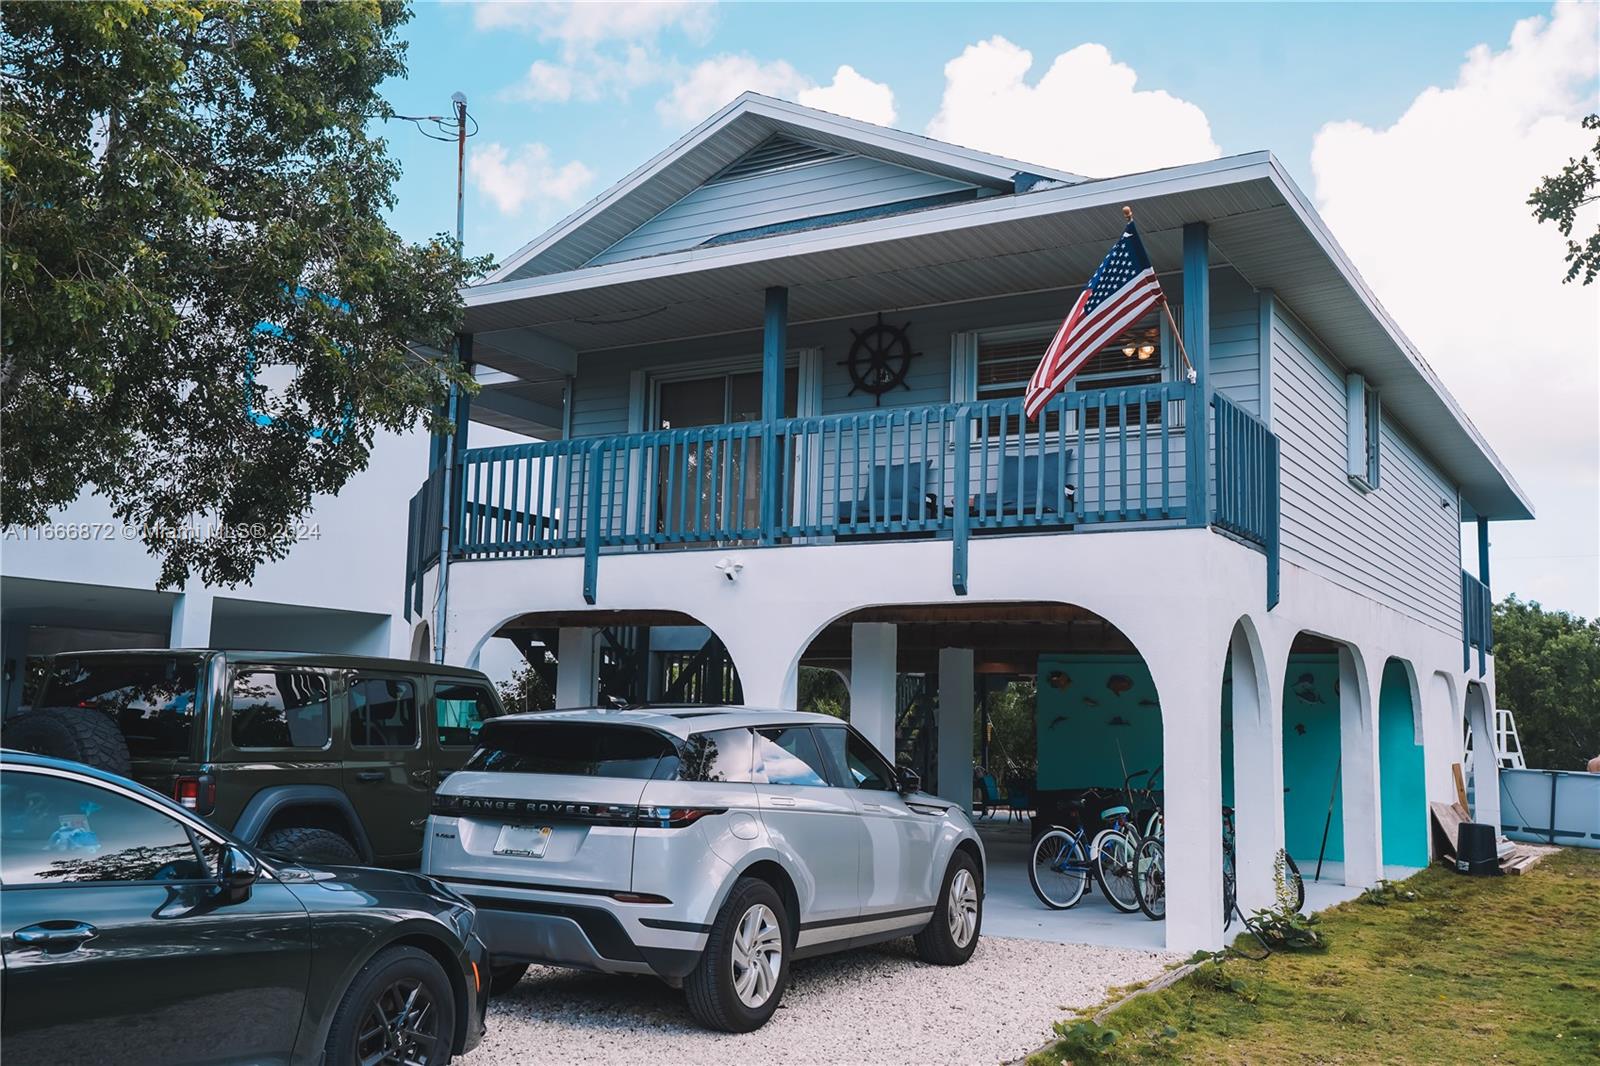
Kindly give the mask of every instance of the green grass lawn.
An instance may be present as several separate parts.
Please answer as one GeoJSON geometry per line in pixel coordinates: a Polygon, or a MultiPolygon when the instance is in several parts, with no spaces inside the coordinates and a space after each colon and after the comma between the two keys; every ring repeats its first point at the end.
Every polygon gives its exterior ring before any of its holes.
{"type": "MultiPolygon", "coordinates": [[[[1323,913],[1319,927],[1329,943],[1322,953],[1278,954],[1261,963],[1238,958],[1207,964],[1167,989],[1136,998],[1102,1020],[1103,1029],[1117,1031],[1114,1043],[1095,1030],[1031,1056],[1029,1066],[1094,1063],[1195,1062],[1282,1063],[1600,1063],[1600,852],[1566,849],[1519,876],[1468,878],[1434,866],[1404,883],[1419,899],[1377,906],[1358,899],[1323,913]]],[[[1259,955],[1253,938],[1245,936],[1237,946],[1259,955]]]]}

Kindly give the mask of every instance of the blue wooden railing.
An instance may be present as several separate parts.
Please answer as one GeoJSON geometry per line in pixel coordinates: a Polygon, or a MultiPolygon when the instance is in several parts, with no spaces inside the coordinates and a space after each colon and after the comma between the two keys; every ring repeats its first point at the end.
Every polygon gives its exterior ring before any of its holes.
{"type": "Polygon", "coordinates": [[[1472,661],[1472,647],[1478,648],[1478,675],[1483,676],[1486,672],[1487,655],[1493,650],[1492,625],[1492,598],[1489,588],[1477,578],[1463,570],[1461,574],[1461,588],[1463,612],[1463,671],[1470,670],[1472,661]]]}
{"type": "MultiPolygon", "coordinates": [[[[1066,392],[1053,399],[1035,422],[1024,418],[1021,398],[658,431],[469,450],[462,454],[453,505],[454,556],[466,558],[515,558],[582,551],[585,557],[584,593],[593,603],[601,552],[713,544],[771,545],[872,538],[938,538],[952,541],[952,584],[965,593],[968,539],[989,531],[1067,530],[1119,524],[1176,525],[1206,514],[1204,410],[1197,387],[1181,381],[1126,388],[1066,392]]],[[[1276,441],[1261,424],[1223,400],[1218,409],[1218,523],[1276,555],[1276,441]]]]}
{"type": "Polygon", "coordinates": [[[1220,528],[1261,546],[1267,553],[1267,602],[1269,610],[1279,601],[1279,447],[1277,438],[1262,421],[1220,394],[1213,397],[1216,471],[1214,523],[1220,528]]]}

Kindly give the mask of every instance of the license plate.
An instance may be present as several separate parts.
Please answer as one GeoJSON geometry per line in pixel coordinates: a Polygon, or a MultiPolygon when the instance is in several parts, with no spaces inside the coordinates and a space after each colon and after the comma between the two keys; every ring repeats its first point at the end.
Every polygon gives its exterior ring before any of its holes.
{"type": "Polygon", "coordinates": [[[535,858],[541,858],[545,854],[552,831],[551,827],[532,827],[512,825],[505,825],[501,828],[494,849],[494,854],[535,858]]]}

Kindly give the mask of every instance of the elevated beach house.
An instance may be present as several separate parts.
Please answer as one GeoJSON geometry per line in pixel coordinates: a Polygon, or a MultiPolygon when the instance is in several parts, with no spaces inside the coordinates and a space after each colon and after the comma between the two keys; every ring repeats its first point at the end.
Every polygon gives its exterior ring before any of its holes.
{"type": "MultiPolygon", "coordinates": [[[[1268,152],[1094,180],[747,93],[511,257],[491,279],[466,291],[466,357],[497,372],[494,412],[471,415],[541,441],[440,456],[413,503],[407,590],[415,651],[470,665],[492,637],[513,639],[549,674],[561,706],[602,696],[795,707],[802,667],[830,669],[847,678],[849,719],[947,797],[971,802],[975,767],[996,757],[974,719],[995,684],[1030,681],[1037,689],[1037,776],[1005,784],[1038,804],[1157,767],[1166,813],[1169,948],[1212,948],[1222,943],[1223,804],[1235,808],[1241,903],[1267,906],[1280,847],[1307,865],[1323,857],[1355,886],[1429,859],[1428,799],[1452,799],[1465,721],[1480,752],[1493,748],[1488,523],[1532,518],[1531,502],[1358,274],[1307,199],[1268,152]],[[1022,417],[1022,391],[1050,337],[1122,227],[1131,206],[1174,316],[1154,312],[1105,346],[1035,421],[1022,417]],[[438,610],[443,537],[448,600],[438,610]]],[[[1497,823],[1493,759],[1478,759],[1478,818],[1497,823]]]]}

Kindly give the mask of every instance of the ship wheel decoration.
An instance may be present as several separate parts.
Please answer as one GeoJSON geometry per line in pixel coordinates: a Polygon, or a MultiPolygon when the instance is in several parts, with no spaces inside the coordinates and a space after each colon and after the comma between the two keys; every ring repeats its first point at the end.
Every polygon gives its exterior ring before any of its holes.
{"type": "Polygon", "coordinates": [[[853,383],[850,394],[860,391],[873,395],[876,405],[881,403],[882,396],[898,387],[911,389],[906,380],[911,361],[923,354],[912,350],[907,333],[910,324],[898,327],[884,323],[881,311],[875,324],[861,330],[851,329],[854,338],[847,359],[838,364],[846,367],[853,383]]]}

